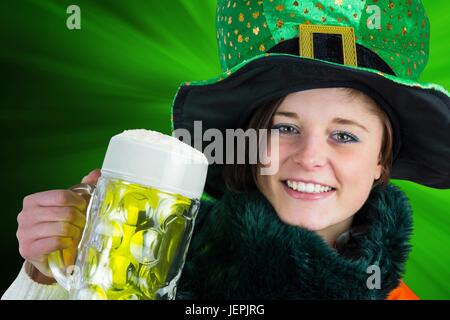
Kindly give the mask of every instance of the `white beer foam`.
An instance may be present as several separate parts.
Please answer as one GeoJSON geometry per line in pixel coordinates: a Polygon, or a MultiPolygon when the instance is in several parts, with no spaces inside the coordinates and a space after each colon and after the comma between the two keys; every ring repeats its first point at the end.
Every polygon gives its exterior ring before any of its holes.
{"type": "Polygon", "coordinates": [[[190,162],[199,163],[208,163],[206,156],[200,151],[181,141],[175,137],[160,133],[161,132],[144,129],[133,129],[131,130],[126,130],[116,136],[118,138],[133,141],[141,144],[150,146],[156,148],[160,148],[164,150],[169,151],[178,155],[182,157],[190,162]]]}

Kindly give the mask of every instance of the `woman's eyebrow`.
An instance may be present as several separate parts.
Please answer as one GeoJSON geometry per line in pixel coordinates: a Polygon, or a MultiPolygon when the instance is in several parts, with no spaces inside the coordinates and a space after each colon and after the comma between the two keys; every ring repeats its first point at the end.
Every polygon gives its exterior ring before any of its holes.
{"type": "Polygon", "coordinates": [[[275,115],[284,116],[292,118],[299,119],[298,114],[294,112],[289,112],[277,111],[275,114],[275,115]]]}
{"type": "Polygon", "coordinates": [[[342,118],[337,117],[339,118],[334,118],[332,121],[332,123],[339,124],[348,125],[352,125],[357,126],[361,128],[367,132],[370,133],[368,129],[366,127],[359,123],[353,120],[342,118]]]}

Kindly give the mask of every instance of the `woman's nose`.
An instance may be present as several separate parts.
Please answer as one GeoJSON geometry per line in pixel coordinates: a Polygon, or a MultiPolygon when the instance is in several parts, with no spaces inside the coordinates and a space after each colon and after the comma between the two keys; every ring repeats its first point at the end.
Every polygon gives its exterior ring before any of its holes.
{"type": "Polygon", "coordinates": [[[296,149],[292,155],[293,161],[298,164],[302,166],[306,170],[313,170],[322,167],[326,164],[327,158],[326,150],[327,148],[326,144],[318,137],[312,137],[314,136],[307,137],[305,136],[298,144],[296,149]]]}

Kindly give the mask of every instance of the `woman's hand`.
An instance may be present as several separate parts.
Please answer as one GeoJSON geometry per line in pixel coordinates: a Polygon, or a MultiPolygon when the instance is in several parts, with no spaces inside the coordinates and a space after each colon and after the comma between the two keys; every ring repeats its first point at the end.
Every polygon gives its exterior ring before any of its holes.
{"type": "MultiPolygon", "coordinates": [[[[64,258],[65,262],[73,265],[76,253],[76,249],[82,234],[86,220],[86,210],[89,199],[81,196],[70,190],[51,190],[37,193],[26,196],[23,201],[23,207],[17,218],[18,224],[18,229],[16,234],[19,242],[19,251],[21,255],[32,266],[27,266],[27,272],[35,281],[43,283],[50,283],[54,282],[51,272],[49,268],[47,258],[49,253],[59,250],[63,250],[64,258]]],[[[97,169],[92,171],[82,179],[82,183],[96,184],[101,171],[97,169]]]]}

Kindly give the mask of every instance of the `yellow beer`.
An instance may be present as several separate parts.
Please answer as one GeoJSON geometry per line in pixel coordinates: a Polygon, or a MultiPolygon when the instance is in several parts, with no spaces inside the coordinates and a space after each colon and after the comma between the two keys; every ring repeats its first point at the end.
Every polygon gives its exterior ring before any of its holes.
{"type": "MultiPolygon", "coordinates": [[[[174,260],[187,243],[190,233],[186,231],[192,226],[193,215],[191,211],[192,200],[181,195],[172,194],[156,189],[116,179],[105,179],[98,184],[98,198],[92,201],[101,204],[97,215],[90,222],[93,230],[88,239],[83,239],[85,257],[79,257],[84,260],[81,271],[85,288],[79,291],[76,298],[85,299],[157,299],[161,296],[160,289],[169,286],[171,281],[177,276],[181,268],[174,260]]],[[[185,256],[182,251],[181,257],[185,256]]]]}

